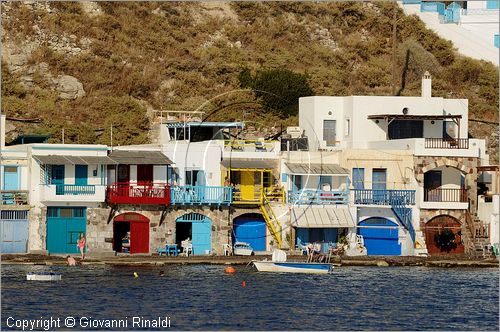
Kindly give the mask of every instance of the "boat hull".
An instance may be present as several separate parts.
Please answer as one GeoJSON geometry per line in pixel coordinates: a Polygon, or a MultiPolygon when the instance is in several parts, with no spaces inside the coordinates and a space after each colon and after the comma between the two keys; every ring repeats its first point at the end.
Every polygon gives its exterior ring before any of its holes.
{"type": "Polygon", "coordinates": [[[253,261],[254,264],[258,271],[263,272],[276,272],[297,273],[320,274],[328,274],[333,268],[332,264],[314,263],[287,262],[259,261],[253,261]]]}
{"type": "Polygon", "coordinates": [[[27,276],[27,280],[34,281],[60,281],[61,279],[61,274],[53,273],[28,273],[27,276]]]}

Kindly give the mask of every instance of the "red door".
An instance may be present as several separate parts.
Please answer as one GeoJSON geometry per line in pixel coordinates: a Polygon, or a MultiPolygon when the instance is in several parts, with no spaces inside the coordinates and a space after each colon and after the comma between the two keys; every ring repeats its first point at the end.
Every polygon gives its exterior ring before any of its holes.
{"type": "Polygon", "coordinates": [[[425,239],[428,252],[430,255],[457,254],[464,254],[464,246],[462,242],[462,227],[459,221],[453,217],[446,215],[441,215],[436,217],[435,217],[426,224],[425,231],[425,239]]]}
{"type": "Polygon", "coordinates": [[[139,253],[149,253],[149,222],[133,221],[130,225],[130,254],[139,253]]]}
{"type": "Polygon", "coordinates": [[[147,185],[147,184],[151,184],[153,181],[153,165],[137,165],[137,180],[138,184],[147,185]]]}
{"type": "Polygon", "coordinates": [[[139,253],[149,253],[149,219],[141,214],[133,212],[121,214],[114,218],[114,222],[126,222],[130,223],[130,254],[139,253]]]}

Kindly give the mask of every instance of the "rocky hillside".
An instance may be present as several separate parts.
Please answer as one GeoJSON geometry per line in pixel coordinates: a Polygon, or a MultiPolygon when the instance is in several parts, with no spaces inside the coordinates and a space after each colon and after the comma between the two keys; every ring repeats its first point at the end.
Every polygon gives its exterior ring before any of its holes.
{"type": "MultiPolygon", "coordinates": [[[[109,127],[114,126],[113,141],[123,144],[145,143],[149,141],[148,133],[155,110],[202,110],[212,115],[211,120],[243,119],[256,122],[256,128],[275,127],[297,124],[297,117],[262,110],[262,100],[247,89],[241,89],[240,74],[245,70],[254,73],[263,69],[279,68],[306,75],[309,86],[316,95],[391,94],[393,4],[381,2],[369,3],[257,2],[212,3],[135,2],[131,3],[15,2],[2,4],[2,108],[9,118],[30,120],[9,122],[8,134],[12,137],[20,133],[51,133],[53,142],[60,141],[61,129],[65,128],[66,142],[109,143],[109,127]]],[[[401,95],[420,95],[420,77],[426,69],[433,75],[434,96],[469,98],[470,117],[484,122],[471,121],[470,135],[487,138],[491,154],[498,159],[498,136],[492,136],[498,120],[498,68],[489,63],[474,60],[458,55],[449,43],[430,31],[414,16],[407,17],[398,9],[397,51],[398,91],[401,95]]]]}

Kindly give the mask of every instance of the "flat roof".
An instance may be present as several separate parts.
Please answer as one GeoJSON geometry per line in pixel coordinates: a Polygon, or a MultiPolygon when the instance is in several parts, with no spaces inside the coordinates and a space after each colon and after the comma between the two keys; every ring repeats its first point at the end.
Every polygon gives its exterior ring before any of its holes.
{"type": "Polygon", "coordinates": [[[375,115],[369,115],[368,118],[373,120],[376,119],[384,119],[405,120],[433,120],[456,119],[461,119],[463,115],[422,115],[388,114],[377,114],[375,115]]]}
{"type": "Polygon", "coordinates": [[[167,123],[165,124],[167,128],[192,127],[213,127],[234,128],[244,128],[244,123],[242,122],[211,122],[203,121],[201,122],[179,122],[167,123]]]}

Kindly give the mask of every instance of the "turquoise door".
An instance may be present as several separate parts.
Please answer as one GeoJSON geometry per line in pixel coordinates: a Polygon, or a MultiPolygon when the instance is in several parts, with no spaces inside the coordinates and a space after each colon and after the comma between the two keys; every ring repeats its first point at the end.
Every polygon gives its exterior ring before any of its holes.
{"type": "Polygon", "coordinates": [[[88,183],[88,166],[86,165],[75,165],[75,185],[87,185],[88,183]]]}
{"type": "Polygon", "coordinates": [[[201,221],[197,221],[192,223],[192,233],[193,255],[199,255],[206,254],[211,252],[211,221],[209,218],[205,218],[205,219],[201,221]]]}
{"type": "Polygon", "coordinates": [[[47,211],[47,249],[49,253],[79,253],[78,249],[76,246],[78,239],[81,233],[86,234],[86,211],[85,207],[71,208],[49,207],[47,211]]]}
{"type": "Polygon", "coordinates": [[[65,169],[64,165],[52,165],[51,169],[50,180],[50,184],[56,185],[56,195],[64,195],[64,185],[65,169]]]}
{"type": "Polygon", "coordinates": [[[499,9],[499,0],[487,0],[487,9],[499,9]]]}

